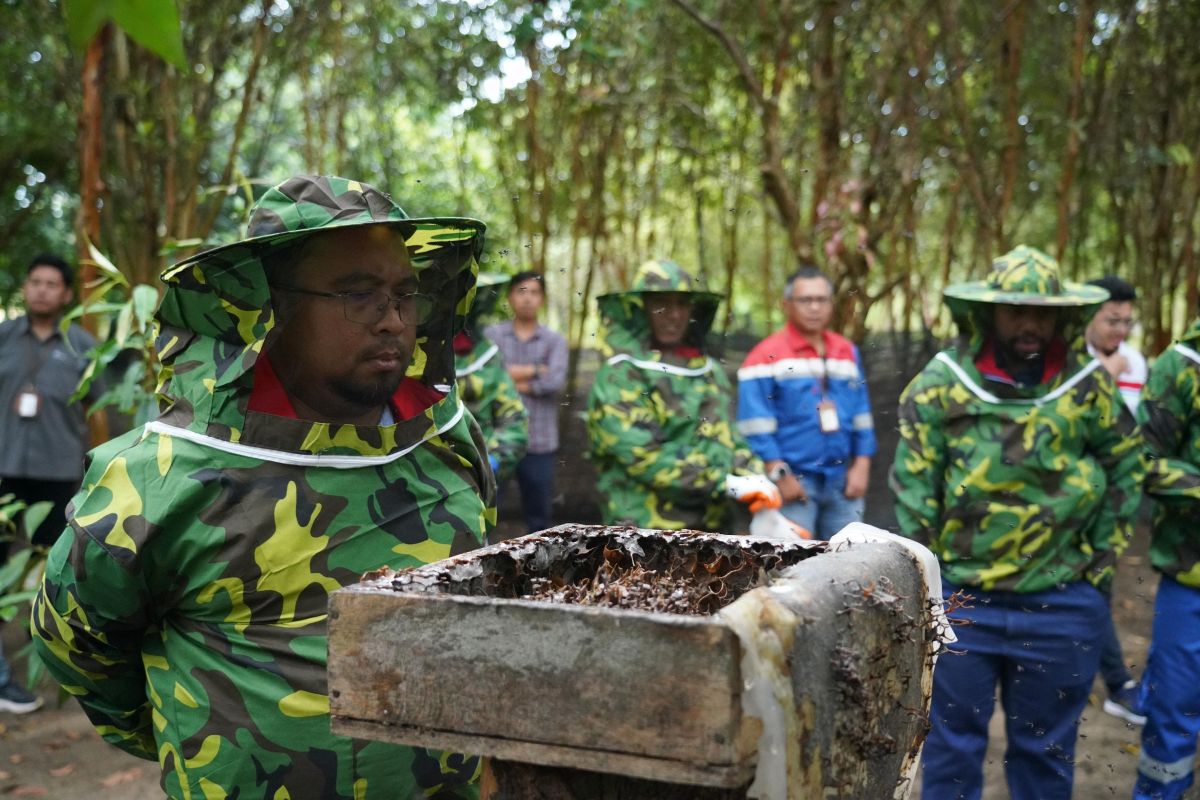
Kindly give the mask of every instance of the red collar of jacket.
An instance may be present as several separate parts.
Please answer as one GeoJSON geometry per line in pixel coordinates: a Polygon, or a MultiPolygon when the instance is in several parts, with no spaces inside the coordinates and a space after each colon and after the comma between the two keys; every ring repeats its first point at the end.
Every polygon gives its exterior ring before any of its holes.
{"type": "Polygon", "coordinates": [[[465,355],[471,352],[475,345],[474,341],[466,332],[459,332],[453,340],[453,348],[456,355],[465,355]]]}
{"type": "MultiPolygon", "coordinates": [[[[288,418],[299,419],[293,405],[266,355],[262,354],[256,361],[254,369],[254,382],[248,404],[248,410],[288,418]]],[[[444,394],[410,377],[405,377],[389,402],[397,422],[413,418],[444,398],[444,394]]]]}
{"type": "Polygon", "coordinates": [[[668,348],[655,348],[658,352],[688,360],[701,357],[702,353],[699,348],[688,346],[681,345],[668,348]]]}
{"type": "MultiPolygon", "coordinates": [[[[995,379],[1008,383],[1017,384],[1016,378],[1007,370],[999,365],[996,360],[993,339],[989,336],[985,341],[974,363],[984,377],[995,379]]],[[[1043,372],[1039,385],[1046,384],[1065,368],[1067,347],[1065,341],[1060,337],[1055,337],[1048,347],[1043,362],[1043,372]]]]}

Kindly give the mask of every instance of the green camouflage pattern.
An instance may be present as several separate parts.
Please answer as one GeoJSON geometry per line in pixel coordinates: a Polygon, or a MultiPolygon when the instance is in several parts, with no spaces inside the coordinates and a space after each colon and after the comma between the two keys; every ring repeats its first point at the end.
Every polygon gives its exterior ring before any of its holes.
{"type": "Polygon", "coordinates": [[[164,411],[156,421],[99,447],[68,513],[69,529],[53,548],[31,618],[37,651],[53,676],[77,698],[104,739],[136,756],[159,760],[164,793],[171,798],[323,798],[476,797],[477,758],[332,736],[326,684],[327,603],[330,592],[357,582],[369,569],[420,566],[479,546],[495,494],[480,434],[454,390],[452,339],[470,302],[483,224],[471,221],[401,219],[403,211],[375,189],[345,179],[301,177],[268,192],[252,214],[248,241],[204,253],[164,272],[167,289],[158,313],[164,411]],[[260,254],[281,239],[256,225],[264,219],[295,227],[364,224],[368,218],[400,229],[406,236],[423,291],[437,287],[441,313],[418,331],[419,350],[409,374],[447,392],[445,398],[414,418],[387,427],[320,424],[246,411],[255,360],[275,322],[260,254]],[[280,197],[298,198],[289,212],[280,197]]]}
{"type": "Polygon", "coordinates": [[[674,262],[651,261],[640,269],[632,290],[599,297],[604,334],[602,350],[608,358],[597,373],[588,400],[587,423],[591,457],[595,465],[604,523],[670,530],[692,529],[722,532],[730,525],[731,508],[722,491],[726,474],[761,474],[763,466],[732,425],[729,405],[733,389],[719,362],[705,354],[689,359],[650,349],[650,330],[643,304],[643,294],[652,291],[688,292],[693,295],[693,317],[688,340],[702,344],[709,331],[721,296],[697,289],[693,278],[674,262]]]}
{"type": "Polygon", "coordinates": [[[1148,467],[1145,487],[1147,493],[1157,504],[1150,549],[1150,561],[1156,569],[1187,586],[1200,589],[1200,476],[1200,352],[1200,320],[1196,320],[1176,345],[1163,352],[1152,365],[1137,412],[1146,444],[1148,467]]]}
{"type": "Polygon", "coordinates": [[[1108,298],[1108,292],[1101,287],[1061,281],[1057,262],[1047,254],[1035,248],[1022,245],[993,261],[988,279],[949,286],[944,291],[945,301],[956,321],[970,316],[979,304],[1038,305],[1072,310],[1069,316],[1087,320],[1108,298]]]}
{"type": "Polygon", "coordinates": [[[528,414],[514,382],[507,372],[499,349],[484,336],[483,329],[496,320],[500,298],[505,294],[510,280],[509,276],[497,273],[479,273],[474,301],[467,314],[465,332],[474,344],[469,353],[457,353],[455,361],[458,388],[460,397],[479,425],[489,453],[497,462],[496,478],[501,481],[512,475],[518,462],[524,457],[528,444],[528,414]]]}
{"type": "Polygon", "coordinates": [[[528,415],[515,384],[505,368],[502,355],[496,345],[486,338],[476,342],[470,353],[456,355],[457,383],[460,397],[480,427],[488,452],[498,462],[497,479],[502,480],[512,475],[518,462],[524,457],[528,444],[528,415]]]}
{"type": "Polygon", "coordinates": [[[602,320],[600,343],[601,353],[606,359],[618,353],[649,352],[650,326],[644,311],[643,295],[647,293],[687,293],[692,295],[692,316],[686,340],[687,344],[707,351],[706,339],[712,327],[722,295],[702,289],[698,279],[694,278],[675,262],[664,260],[650,260],[641,265],[629,290],[601,295],[597,298],[602,320]]]}
{"type": "Polygon", "coordinates": [[[973,362],[986,327],[982,303],[972,302],[959,320],[962,339],[930,362],[901,394],[899,411],[900,439],[890,477],[901,534],[925,543],[939,557],[944,578],[956,585],[1032,593],[1084,578],[1106,589],[1116,559],[1131,537],[1143,470],[1141,439],[1110,375],[1087,354],[1082,335],[1086,316],[1064,307],[1061,330],[1069,343],[1066,367],[1046,384],[1026,388],[985,381],[973,362]]]}

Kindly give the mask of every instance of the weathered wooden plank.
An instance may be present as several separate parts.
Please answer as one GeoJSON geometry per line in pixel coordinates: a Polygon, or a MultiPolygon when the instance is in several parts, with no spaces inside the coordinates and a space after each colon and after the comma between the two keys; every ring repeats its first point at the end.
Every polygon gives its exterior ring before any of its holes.
{"type": "Polygon", "coordinates": [[[357,586],[333,595],[329,679],[332,712],[336,717],[515,741],[716,766],[742,764],[754,745],[755,731],[743,732],[737,641],[731,631],[709,619],[489,598],[401,593],[357,586]]]}
{"type": "Polygon", "coordinates": [[[623,774],[548,767],[493,759],[485,763],[480,800],[746,800],[749,780],[732,788],[684,785],[680,783],[636,778],[623,774]]]}
{"type": "Polygon", "coordinates": [[[484,737],[333,716],[333,733],[355,738],[426,747],[454,752],[480,754],[514,763],[519,762],[544,766],[635,777],[639,779],[690,786],[735,788],[747,785],[753,777],[753,762],[734,765],[716,765],[656,758],[631,754],[527,742],[496,737],[484,737]]]}

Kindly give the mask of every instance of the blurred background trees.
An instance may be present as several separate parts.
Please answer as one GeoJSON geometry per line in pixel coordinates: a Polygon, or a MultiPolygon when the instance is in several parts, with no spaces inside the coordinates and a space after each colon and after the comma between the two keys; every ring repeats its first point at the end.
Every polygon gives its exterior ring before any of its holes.
{"type": "Polygon", "coordinates": [[[294,171],[334,172],[368,180],[392,192],[410,214],[463,214],[489,222],[488,269],[533,268],[547,272],[555,322],[587,346],[594,295],[624,285],[639,262],[653,254],[677,259],[732,298],[723,326],[759,336],[782,319],[775,305],[784,279],[802,259],[826,266],[837,282],[844,330],[949,330],[939,291],[949,281],[984,277],[991,257],[1022,241],[1058,254],[1072,278],[1118,273],[1139,286],[1146,349],[1160,350],[1197,310],[1200,120],[1200,5],[1186,0],[1014,0],[984,4],[965,0],[574,0],[336,0],[290,4],[284,0],[181,0],[175,8],[182,60],[159,28],[133,30],[114,13],[115,0],[1,0],[3,80],[0,84],[0,295],[11,296],[27,259],[40,249],[83,251],[83,230],[133,283],[144,283],[182,254],[235,239],[249,203],[265,188],[294,171]],[[83,47],[69,44],[86,13],[101,14],[83,47]],[[89,79],[99,105],[84,102],[89,79]]]}

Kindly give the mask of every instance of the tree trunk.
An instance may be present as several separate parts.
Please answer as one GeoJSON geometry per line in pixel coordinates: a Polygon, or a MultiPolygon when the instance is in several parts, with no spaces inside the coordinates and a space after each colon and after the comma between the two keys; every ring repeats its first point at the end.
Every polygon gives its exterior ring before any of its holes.
{"type": "Polygon", "coordinates": [[[1080,130],[1082,119],[1083,81],[1083,66],[1085,51],[1091,37],[1095,0],[1081,0],[1076,15],[1071,55],[1071,85],[1066,120],[1067,139],[1065,144],[1057,202],[1056,257],[1061,263],[1065,257],[1071,223],[1071,196],[1077,163],[1081,147],[1080,130]]]}
{"type": "MultiPolygon", "coordinates": [[[[83,95],[81,112],[78,119],[80,166],[79,210],[76,223],[78,260],[80,265],[78,284],[85,288],[96,280],[96,269],[88,249],[89,242],[99,248],[103,245],[100,240],[100,203],[105,192],[105,187],[101,174],[104,145],[103,104],[104,64],[107,44],[111,37],[111,24],[106,24],[89,43],[82,72],[83,95]]],[[[82,320],[82,325],[92,333],[96,332],[95,319],[89,316],[82,320]]]]}

